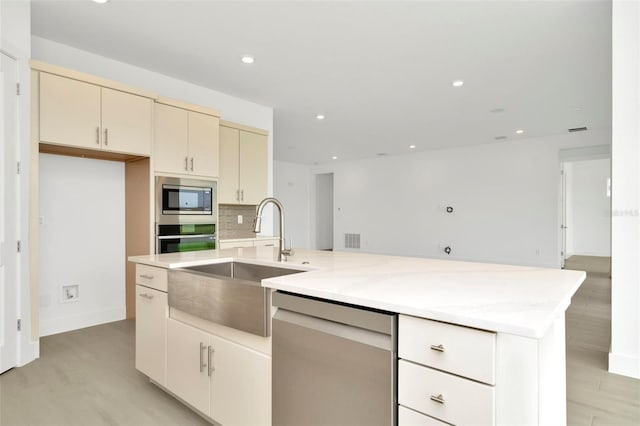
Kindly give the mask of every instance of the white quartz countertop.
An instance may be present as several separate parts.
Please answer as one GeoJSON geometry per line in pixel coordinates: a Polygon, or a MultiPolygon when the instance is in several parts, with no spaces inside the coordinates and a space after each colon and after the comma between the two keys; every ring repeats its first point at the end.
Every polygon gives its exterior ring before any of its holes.
{"type": "Polygon", "coordinates": [[[231,249],[128,257],[133,262],[168,268],[176,268],[234,260],[303,270],[308,272],[263,280],[263,286],[290,292],[488,330],[535,338],[542,337],[553,321],[567,309],[572,297],[586,277],[585,272],[530,267],[355,253],[299,250],[285,262],[274,261],[278,249],[271,247],[248,247],[231,249]]]}

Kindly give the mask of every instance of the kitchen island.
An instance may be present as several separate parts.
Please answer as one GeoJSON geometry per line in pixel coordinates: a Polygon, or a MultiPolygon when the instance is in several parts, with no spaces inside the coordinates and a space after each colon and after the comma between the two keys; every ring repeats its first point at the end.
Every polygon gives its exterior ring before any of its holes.
{"type": "MultiPolygon", "coordinates": [[[[573,295],[585,278],[585,273],[529,267],[340,252],[298,250],[285,262],[275,262],[277,249],[269,247],[247,248],[129,257],[142,268],[173,269],[206,264],[233,261],[295,269],[305,272],[262,280],[262,285],[271,289],[392,312],[399,314],[399,424],[437,424],[435,418],[451,423],[514,424],[566,424],[564,315],[573,295]],[[433,390],[423,389],[419,379],[423,373],[441,375],[433,381],[452,380],[451,389],[458,389],[459,395],[450,395],[444,404],[428,397],[433,390]],[[432,351],[420,352],[431,345],[442,345],[441,341],[427,341],[435,326],[438,339],[446,339],[447,355],[434,359],[432,351]],[[480,346],[475,347],[476,337],[480,339],[480,346]]],[[[171,312],[165,307],[168,321],[185,323],[270,358],[270,337],[260,337],[196,319],[179,312],[171,312]]],[[[231,423],[214,415],[216,403],[210,402],[197,409],[222,424],[231,423]]],[[[265,407],[259,424],[270,424],[270,413],[265,407]]],[[[270,371],[263,387],[264,392],[270,392],[270,371]]],[[[171,342],[168,338],[166,345],[171,354],[171,342]]],[[[144,276],[138,284],[144,287],[144,276]]]]}

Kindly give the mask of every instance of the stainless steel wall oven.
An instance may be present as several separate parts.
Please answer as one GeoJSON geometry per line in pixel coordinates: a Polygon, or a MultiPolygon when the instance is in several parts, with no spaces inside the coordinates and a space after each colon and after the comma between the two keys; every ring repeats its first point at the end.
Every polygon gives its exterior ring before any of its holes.
{"type": "Polygon", "coordinates": [[[210,180],[202,180],[161,176],[157,176],[155,189],[156,195],[155,211],[156,253],[165,253],[200,250],[216,249],[217,203],[217,182],[210,180]]]}

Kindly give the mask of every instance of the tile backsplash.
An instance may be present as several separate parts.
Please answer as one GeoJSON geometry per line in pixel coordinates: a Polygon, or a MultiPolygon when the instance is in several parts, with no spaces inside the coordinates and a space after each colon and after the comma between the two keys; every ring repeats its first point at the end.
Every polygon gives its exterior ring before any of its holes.
{"type": "Polygon", "coordinates": [[[257,235],[253,231],[253,225],[256,214],[256,205],[234,205],[220,204],[218,215],[218,233],[217,238],[218,240],[242,238],[253,238],[257,235]],[[238,224],[238,216],[242,216],[243,224],[238,224]]]}

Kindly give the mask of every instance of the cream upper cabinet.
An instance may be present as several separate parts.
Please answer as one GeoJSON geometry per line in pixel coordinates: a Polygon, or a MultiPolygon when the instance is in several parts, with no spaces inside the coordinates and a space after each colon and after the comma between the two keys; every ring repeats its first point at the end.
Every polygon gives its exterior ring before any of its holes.
{"type": "Polygon", "coordinates": [[[218,202],[224,204],[237,204],[256,205],[267,196],[268,162],[268,138],[266,133],[258,130],[252,131],[247,130],[242,126],[234,127],[232,123],[224,123],[220,128],[220,157],[221,161],[218,194],[218,202]]]}
{"type": "Polygon", "coordinates": [[[219,119],[215,116],[161,103],[156,103],[155,110],[155,138],[154,151],[155,171],[169,173],[215,177],[219,175],[218,167],[219,133],[219,119]]]}
{"type": "Polygon", "coordinates": [[[110,151],[129,154],[149,156],[151,152],[152,128],[152,101],[148,98],[57,75],[41,72],[39,100],[40,104],[40,142],[44,143],[110,151]]]}

